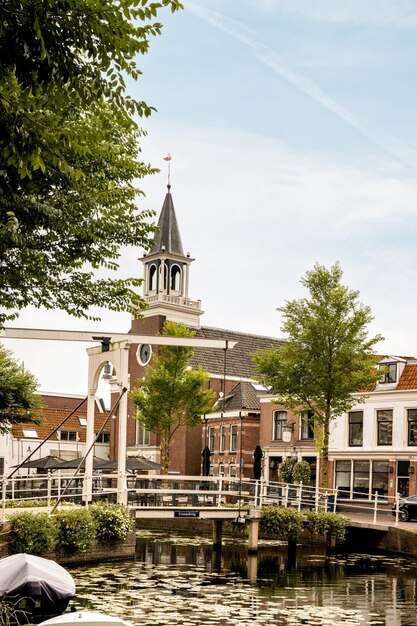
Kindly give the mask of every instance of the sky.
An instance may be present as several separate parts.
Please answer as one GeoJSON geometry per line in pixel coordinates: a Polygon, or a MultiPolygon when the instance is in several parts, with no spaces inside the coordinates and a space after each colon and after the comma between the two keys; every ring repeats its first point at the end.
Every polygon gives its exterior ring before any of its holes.
{"type": "MultiPolygon", "coordinates": [[[[202,300],[202,324],[282,338],[280,314],[276,310],[288,300],[306,295],[299,279],[317,262],[329,267],[338,260],[344,271],[343,283],[360,292],[360,300],[371,307],[374,318],[369,332],[386,338],[378,346],[378,353],[417,356],[417,245],[417,123],[417,2],[410,0],[184,0],[185,10],[178,13],[162,12],[163,34],[152,41],[149,53],[139,61],[143,73],[138,83],[129,83],[130,93],[158,109],[151,119],[141,122],[148,134],[142,144],[142,158],[162,171],[140,182],[146,196],[137,206],[160,211],[166,191],[167,169],[162,157],[171,153],[171,189],[184,247],[195,258],[190,275],[190,298],[202,300]]],[[[4,341],[36,376],[42,391],[82,394],[87,390],[86,344],[4,341]]],[[[102,322],[93,324],[58,312],[28,309],[11,325],[19,327],[127,331],[131,323],[128,314],[102,312],[102,322]]],[[[124,250],[120,262],[120,274],[141,276],[140,250],[124,250]]]]}

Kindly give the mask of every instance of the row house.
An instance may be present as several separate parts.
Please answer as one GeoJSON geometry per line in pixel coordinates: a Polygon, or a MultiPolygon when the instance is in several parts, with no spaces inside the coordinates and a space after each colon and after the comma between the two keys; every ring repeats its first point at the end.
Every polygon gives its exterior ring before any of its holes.
{"type": "Polygon", "coordinates": [[[388,356],[380,360],[377,365],[381,370],[381,377],[373,390],[369,392],[355,394],[355,398],[363,401],[355,403],[349,412],[336,418],[332,423],[330,449],[330,467],[329,478],[331,485],[338,488],[342,497],[349,499],[368,499],[374,493],[392,498],[397,492],[404,496],[416,494],[417,488],[417,361],[406,357],[388,356]]]}
{"type": "MultiPolygon", "coordinates": [[[[15,424],[9,433],[0,436],[0,474],[9,475],[15,466],[23,462],[80,403],[83,397],[74,395],[63,395],[55,393],[41,394],[43,407],[39,412],[40,423],[15,424]]],[[[86,449],[87,408],[85,401],[76,411],[30,459],[34,460],[49,456],[59,457],[65,461],[84,456],[86,449]]],[[[94,455],[106,462],[109,458],[110,438],[110,428],[108,424],[99,435],[94,447],[94,455]]],[[[95,409],[95,433],[99,433],[107,417],[107,412],[101,400],[97,399],[95,409]]],[[[30,473],[35,473],[36,469],[25,469],[21,468],[19,475],[26,476],[30,473]]]]}

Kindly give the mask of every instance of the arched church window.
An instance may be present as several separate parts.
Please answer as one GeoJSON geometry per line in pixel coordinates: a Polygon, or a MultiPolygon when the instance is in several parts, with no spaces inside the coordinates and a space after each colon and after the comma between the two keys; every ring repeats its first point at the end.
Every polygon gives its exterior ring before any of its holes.
{"type": "Polygon", "coordinates": [[[165,293],[167,289],[168,276],[169,270],[168,264],[166,261],[164,264],[164,289],[165,293]]]}
{"type": "Polygon", "coordinates": [[[149,291],[156,291],[156,266],[152,265],[149,270],[149,291]]]}
{"type": "Polygon", "coordinates": [[[180,287],[181,279],[181,271],[178,265],[173,265],[171,269],[171,284],[170,286],[171,290],[176,291],[180,291],[181,285],[180,287]]]}

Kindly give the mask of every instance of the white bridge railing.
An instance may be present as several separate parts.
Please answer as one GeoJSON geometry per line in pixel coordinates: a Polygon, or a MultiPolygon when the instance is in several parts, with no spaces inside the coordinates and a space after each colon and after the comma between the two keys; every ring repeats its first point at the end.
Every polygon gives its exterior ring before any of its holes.
{"type": "MultiPolygon", "coordinates": [[[[390,513],[391,505],[396,502],[396,520],[398,524],[398,496],[390,502],[388,498],[372,494],[371,498],[364,493],[363,498],[355,501],[338,498],[337,491],[325,490],[305,485],[226,477],[126,474],[127,490],[123,493],[119,492],[117,486],[117,474],[96,472],[93,476],[93,501],[102,500],[127,503],[131,508],[148,507],[173,507],[177,508],[238,506],[245,507],[279,506],[313,510],[336,511],[337,505],[343,505],[342,509],[372,515],[375,523],[378,515],[390,513]]],[[[8,508],[29,508],[43,505],[49,512],[58,504],[86,504],[87,484],[82,474],[72,475],[59,470],[41,475],[30,475],[24,478],[20,477],[3,478],[1,495],[2,519],[6,520],[8,508]]]]}

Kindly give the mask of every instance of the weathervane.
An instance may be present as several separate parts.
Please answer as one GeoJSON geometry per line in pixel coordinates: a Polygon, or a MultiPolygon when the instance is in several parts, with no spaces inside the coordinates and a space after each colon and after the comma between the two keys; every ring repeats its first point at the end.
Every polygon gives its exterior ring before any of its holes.
{"type": "Polygon", "coordinates": [[[167,155],[162,158],[168,163],[168,188],[169,190],[171,186],[170,179],[170,162],[172,157],[170,153],[167,154],[167,155]]]}

